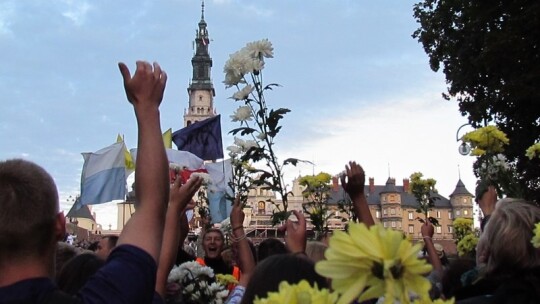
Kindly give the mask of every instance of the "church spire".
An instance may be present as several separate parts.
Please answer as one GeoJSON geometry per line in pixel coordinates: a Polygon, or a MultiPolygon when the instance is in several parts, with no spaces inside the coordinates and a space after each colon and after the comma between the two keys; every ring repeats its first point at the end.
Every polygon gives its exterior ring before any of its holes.
{"type": "Polygon", "coordinates": [[[215,116],[216,114],[213,104],[213,99],[215,92],[211,78],[211,74],[212,60],[209,54],[209,45],[210,41],[207,28],[207,24],[204,18],[205,5],[203,0],[201,4],[201,19],[198,24],[198,28],[196,32],[194,43],[195,47],[195,52],[191,61],[193,69],[191,81],[187,89],[189,97],[189,106],[184,113],[184,126],[215,116]]]}

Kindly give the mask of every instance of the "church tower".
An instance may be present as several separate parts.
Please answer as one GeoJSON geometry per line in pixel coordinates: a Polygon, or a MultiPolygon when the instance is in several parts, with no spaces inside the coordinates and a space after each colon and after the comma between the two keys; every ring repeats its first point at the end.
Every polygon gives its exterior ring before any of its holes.
{"type": "Polygon", "coordinates": [[[196,33],[196,37],[194,42],[195,52],[192,60],[193,74],[188,88],[189,104],[188,108],[184,110],[184,127],[191,125],[193,123],[215,116],[216,112],[213,105],[213,99],[215,92],[212,81],[210,77],[211,74],[212,60],[209,54],[208,48],[210,41],[207,29],[207,24],[204,19],[204,0],[202,6],[201,20],[198,24],[198,29],[196,33]]]}

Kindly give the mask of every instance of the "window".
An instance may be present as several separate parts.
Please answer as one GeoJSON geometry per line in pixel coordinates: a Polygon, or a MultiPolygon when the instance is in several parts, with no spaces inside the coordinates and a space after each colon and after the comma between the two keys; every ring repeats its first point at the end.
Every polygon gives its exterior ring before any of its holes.
{"type": "Polygon", "coordinates": [[[386,222],[384,222],[383,225],[383,227],[387,228],[388,227],[388,223],[386,222]]]}
{"type": "Polygon", "coordinates": [[[397,214],[396,213],[396,212],[395,208],[391,208],[390,210],[390,214],[393,215],[397,214]]]}
{"type": "Polygon", "coordinates": [[[468,215],[468,210],[465,210],[463,211],[464,215],[468,215]]]}
{"type": "Polygon", "coordinates": [[[442,227],[440,226],[435,227],[436,229],[436,233],[441,234],[442,232],[442,227]]]}
{"type": "Polygon", "coordinates": [[[396,202],[396,195],[390,195],[389,198],[389,202],[396,202]]]}
{"type": "Polygon", "coordinates": [[[446,227],[448,227],[448,233],[453,233],[453,226],[450,225],[446,227]]]}
{"type": "Polygon", "coordinates": [[[396,222],[395,221],[391,221],[391,227],[394,228],[396,227],[396,222]]]}
{"type": "Polygon", "coordinates": [[[258,214],[260,215],[264,215],[265,213],[265,202],[263,201],[259,201],[258,204],[258,214]]]}
{"type": "Polygon", "coordinates": [[[448,212],[448,219],[452,219],[452,212],[450,212],[452,211],[448,212]]]}
{"type": "Polygon", "coordinates": [[[456,210],[456,212],[455,210],[456,216],[460,216],[461,215],[461,211],[460,210],[456,210]]]}
{"type": "Polygon", "coordinates": [[[413,220],[414,218],[414,213],[411,211],[409,211],[408,214],[408,218],[409,220],[413,220]]]}
{"type": "Polygon", "coordinates": [[[412,234],[414,234],[414,225],[409,225],[408,228],[408,232],[412,234]]]}
{"type": "Polygon", "coordinates": [[[440,219],[441,217],[441,212],[440,211],[436,211],[436,217],[440,219]]]}
{"type": "Polygon", "coordinates": [[[383,209],[383,215],[387,215],[387,210],[385,209],[383,209]]]}
{"type": "Polygon", "coordinates": [[[398,221],[397,223],[397,227],[400,228],[402,227],[402,225],[401,221],[398,221]]]}
{"type": "Polygon", "coordinates": [[[376,218],[380,218],[381,217],[381,213],[378,209],[376,212],[376,218]]]}

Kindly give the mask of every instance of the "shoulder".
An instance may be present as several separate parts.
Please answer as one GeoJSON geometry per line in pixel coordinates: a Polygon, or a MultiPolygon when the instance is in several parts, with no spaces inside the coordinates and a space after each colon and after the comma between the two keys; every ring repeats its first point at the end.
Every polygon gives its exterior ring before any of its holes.
{"type": "Polygon", "coordinates": [[[22,280],[11,285],[0,288],[0,303],[8,303],[27,302],[36,303],[47,297],[51,293],[58,289],[54,284],[51,279],[47,278],[34,278],[32,279],[22,280]]]}
{"type": "Polygon", "coordinates": [[[156,262],[147,252],[135,246],[129,245],[120,245],[112,251],[105,265],[93,276],[88,281],[78,294],[82,298],[84,302],[105,302],[114,303],[118,302],[131,303],[152,303],[153,299],[157,268],[156,262]]]}

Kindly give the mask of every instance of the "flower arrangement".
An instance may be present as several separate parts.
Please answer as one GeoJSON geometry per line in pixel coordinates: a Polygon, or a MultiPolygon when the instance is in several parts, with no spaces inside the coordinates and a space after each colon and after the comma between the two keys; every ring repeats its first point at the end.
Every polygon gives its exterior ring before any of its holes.
{"type": "Polygon", "coordinates": [[[521,197],[523,192],[517,182],[514,168],[508,163],[506,159],[501,153],[504,152],[504,147],[509,144],[509,140],[505,133],[492,124],[467,133],[462,138],[463,141],[470,144],[472,148],[470,155],[479,157],[474,166],[475,175],[480,178],[479,184],[482,182],[496,187],[500,195],[504,194],[514,197],[521,197]]]}
{"type": "Polygon", "coordinates": [[[431,178],[423,179],[423,174],[419,172],[416,172],[410,175],[410,182],[409,193],[413,194],[417,201],[419,205],[415,212],[424,214],[424,218],[418,218],[419,221],[423,223],[427,221],[438,227],[438,221],[436,218],[428,216],[429,212],[435,205],[435,201],[439,198],[433,194],[437,194],[437,189],[435,188],[436,180],[431,178]]]}
{"type": "MultiPolygon", "coordinates": [[[[233,157],[233,181],[229,184],[233,191],[234,195],[240,194],[241,201],[245,205],[247,198],[242,192],[252,186],[262,186],[275,192],[282,198],[282,205],[271,201],[275,208],[271,220],[276,224],[286,219],[289,214],[287,210],[288,204],[287,198],[289,194],[283,179],[283,167],[289,164],[295,165],[299,160],[291,158],[280,162],[275,152],[275,139],[282,127],[279,123],[286,113],[291,111],[286,108],[280,108],[276,110],[269,108],[266,98],[265,93],[279,85],[274,83],[264,85],[263,80],[263,70],[265,66],[265,59],[273,57],[273,46],[269,40],[265,39],[249,43],[240,50],[231,55],[224,67],[225,78],[224,83],[228,89],[234,86],[237,90],[230,99],[243,102],[231,117],[233,122],[239,122],[241,126],[230,131],[234,135],[247,136],[254,142],[249,142],[249,146],[240,146],[235,138],[236,148],[230,146],[229,151],[237,154],[233,157]],[[253,178],[240,178],[247,175],[253,176],[253,178]],[[260,162],[264,166],[257,166],[260,162]]],[[[248,145],[248,141],[244,142],[248,145]]]]}
{"type": "Polygon", "coordinates": [[[368,228],[362,223],[354,223],[350,222],[348,232],[336,231],[329,241],[329,247],[325,253],[326,260],[318,262],[315,270],[322,275],[332,279],[332,289],[340,295],[337,303],[349,303],[356,299],[359,302],[384,296],[386,303],[392,303],[396,300],[402,303],[411,303],[410,292],[414,294],[424,301],[429,301],[429,291],[432,284],[423,276],[433,268],[423,260],[418,259],[418,253],[421,248],[420,244],[413,245],[401,232],[383,228],[379,225],[374,225],[368,228]]]}
{"type": "Polygon", "coordinates": [[[312,287],[305,279],[296,284],[290,284],[286,281],[280,282],[279,289],[277,292],[269,292],[267,298],[256,298],[254,302],[256,304],[274,304],[289,303],[293,304],[300,303],[323,304],[331,304],[336,302],[337,298],[337,294],[333,293],[326,289],[320,289],[316,286],[312,287]]]}
{"type": "Polygon", "coordinates": [[[470,144],[472,148],[471,155],[476,156],[481,156],[486,154],[490,154],[499,153],[504,151],[504,146],[509,144],[509,140],[505,133],[501,131],[495,126],[489,125],[490,126],[483,127],[467,133],[463,136],[462,140],[470,144]]]}
{"type": "Polygon", "coordinates": [[[526,156],[531,160],[534,158],[540,158],[540,143],[535,143],[526,150],[526,156]]]}
{"type": "Polygon", "coordinates": [[[535,226],[533,239],[531,241],[534,247],[536,248],[540,248],[540,223],[537,223],[535,226]]]}
{"type": "Polygon", "coordinates": [[[186,262],[173,268],[169,274],[168,279],[168,283],[179,284],[179,291],[172,297],[172,301],[179,301],[182,303],[193,303],[191,304],[207,303],[222,304],[226,299],[229,292],[225,284],[221,284],[216,278],[212,269],[206,266],[203,266],[196,262],[186,262]]]}

